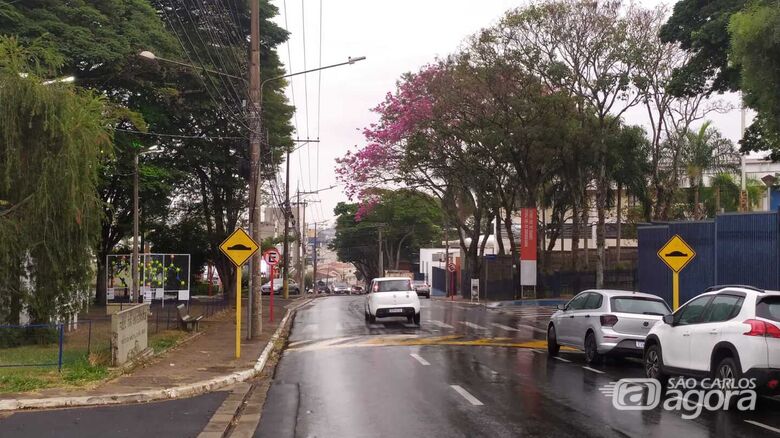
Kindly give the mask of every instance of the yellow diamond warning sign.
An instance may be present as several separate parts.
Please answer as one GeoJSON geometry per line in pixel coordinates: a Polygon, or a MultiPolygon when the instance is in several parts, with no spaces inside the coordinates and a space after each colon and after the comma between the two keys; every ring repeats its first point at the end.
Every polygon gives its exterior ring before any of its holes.
{"type": "Polygon", "coordinates": [[[695,257],[696,253],[679,235],[674,235],[658,252],[659,258],[665,262],[674,272],[679,272],[695,257]]]}
{"type": "Polygon", "coordinates": [[[226,240],[222,242],[219,248],[236,266],[242,266],[259,248],[258,244],[250,237],[248,233],[241,228],[237,228],[226,240]]]}

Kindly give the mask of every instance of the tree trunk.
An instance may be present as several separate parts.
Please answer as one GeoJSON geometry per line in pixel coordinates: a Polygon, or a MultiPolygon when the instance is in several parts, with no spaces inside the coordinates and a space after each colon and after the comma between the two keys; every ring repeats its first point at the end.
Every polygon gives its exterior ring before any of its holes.
{"type": "Polygon", "coordinates": [[[515,274],[517,281],[518,288],[515,289],[513,296],[516,298],[519,296],[520,290],[519,281],[521,273],[521,270],[519,258],[519,252],[512,228],[511,212],[507,210],[504,224],[510,244],[510,249],[512,258],[512,262],[515,270],[515,274]]]}
{"type": "Polygon", "coordinates": [[[579,271],[580,264],[579,263],[579,249],[580,227],[580,219],[578,207],[576,205],[572,207],[571,253],[571,267],[572,271],[579,271]]]}
{"type": "Polygon", "coordinates": [[[496,243],[498,247],[498,255],[505,255],[505,250],[502,236],[502,232],[501,225],[502,223],[500,214],[496,214],[495,221],[496,219],[495,233],[495,237],[496,243]]]}
{"type": "Polygon", "coordinates": [[[609,181],[606,174],[606,166],[604,150],[604,139],[602,139],[602,155],[599,166],[599,175],[597,189],[596,203],[598,220],[596,234],[597,255],[596,266],[596,288],[603,288],[605,264],[606,264],[605,255],[606,207],[607,209],[607,192],[609,188],[609,181]]]}
{"type": "Polygon", "coordinates": [[[716,216],[720,211],[721,210],[720,205],[720,195],[721,197],[720,189],[720,185],[716,186],[715,199],[715,212],[716,216]]]}
{"type": "Polygon", "coordinates": [[[591,227],[589,221],[589,212],[587,206],[584,206],[582,210],[582,222],[584,233],[584,266],[587,271],[590,267],[589,253],[589,249],[590,242],[592,235],[591,227]]]}
{"type": "Polygon", "coordinates": [[[701,218],[700,213],[699,201],[700,197],[700,185],[701,184],[697,183],[694,188],[694,218],[695,220],[699,220],[701,218]]]}
{"type": "Polygon", "coordinates": [[[616,262],[620,264],[621,258],[621,237],[622,205],[622,184],[618,182],[617,187],[617,211],[616,234],[616,262]]]}
{"type": "Polygon", "coordinates": [[[107,272],[106,259],[105,255],[99,254],[97,258],[96,287],[95,304],[100,305],[105,305],[107,302],[106,287],[107,289],[106,278],[107,272]]]}

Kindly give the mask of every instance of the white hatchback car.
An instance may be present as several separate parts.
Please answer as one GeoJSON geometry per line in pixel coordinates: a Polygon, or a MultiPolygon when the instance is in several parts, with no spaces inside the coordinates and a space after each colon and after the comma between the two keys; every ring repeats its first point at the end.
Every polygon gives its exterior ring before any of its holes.
{"type": "Polygon", "coordinates": [[[557,355],[561,345],[569,346],[585,351],[586,362],[591,364],[600,362],[604,355],[619,356],[636,356],[641,357],[645,346],[645,338],[651,327],[661,320],[664,315],[672,313],[666,303],[658,296],[638,292],[596,289],[584,291],[577,295],[564,306],[559,304],[557,312],[552,315],[547,329],[548,351],[551,356],[557,355]]]}
{"type": "Polygon", "coordinates": [[[724,379],[757,378],[757,387],[761,392],[777,394],[780,390],[780,292],[766,291],[748,286],[714,286],[686,303],[673,314],[663,318],[663,323],[654,326],[648,335],[645,346],[645,367],[647,377],[657,379],[663,382],[671,375],[702,376],[724,379]]]}
{"type": "Polygon", "coordinates": [[[366,297],[364,311],[366,320],[372,323],[376,321],[376,318],[389,317],[406,317],[409,323],[420,324],[420,302],[411,280],[407,278],[391,277],[383,277],[381,278],[375,278],[372,282],[366,297]]]}

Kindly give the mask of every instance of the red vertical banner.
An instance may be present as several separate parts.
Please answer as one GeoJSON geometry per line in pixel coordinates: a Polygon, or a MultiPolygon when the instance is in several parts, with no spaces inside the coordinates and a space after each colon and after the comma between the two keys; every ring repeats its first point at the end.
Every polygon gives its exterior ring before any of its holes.
{"type": "Polygon", "coordinates": [[[538,221],[537,210],[534,208],[521,208],[520,245],[521,283],[524,286],[536,286],[537,254],[537,231],[538,221]]]}

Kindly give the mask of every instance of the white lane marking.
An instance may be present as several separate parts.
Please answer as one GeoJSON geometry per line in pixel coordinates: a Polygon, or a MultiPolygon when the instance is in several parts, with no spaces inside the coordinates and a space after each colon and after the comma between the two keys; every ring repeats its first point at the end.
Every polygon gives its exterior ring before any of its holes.
{"type": "Polygon", "coordinates": [[[467,326],[471,328],[482,330],[488,330],[487,328],[467,321],[460,321],[460,323],[467,326]]]}
{"type": "Polygon", "coordinates": [[[496,323],[492,323],[490,324],[494,326],[500,328],[504,330],[511,331],[520,331],[518,329],[501,324],[496,323]]]}
{"type": "Polygon", "coordinates": [[[532,349],[531,351],[533,351],[535,353],[540,354],[544,354],[544,351],[536,349],[532,349]]]}
{"type": "Polygon", "coordinates": [[[483,403],[459,385],[450,385],[450,387],[460,394],[464,398],[474,406],[482,406],[483,403]]]}
{"type": "Polygon", "coordinates": [[[571,361],[560,357],[554,356],[554,359],[558,360],[563,362],[570,363],[571,361]]]}
{"type": "Polygon", "coordinates": [[[440,321],[434,320],[429,320],[426,322],[428,322],[442,328],[450,329],[454,329],[454,326],[450,325],[440,321]]]}
{"type": "Polygon", "coordinates": [[[780,429],[772,427],[756,421],[750,420],[744,420],[745,422],[774,432],[780,434],[780,429]]]}
{"type": "Polygon", "coordinates": [[[584,366],[581,368],[600,374],[604,374],[605,372],[586,366],[584,366]]]}
{"type": "Polygon", "coordinates": [[[410,356],[417,360],[421,365],[425,366],[429,366],[431,364],[430,363],[419,355],[415,353],[411,353],[410,356]]]}

